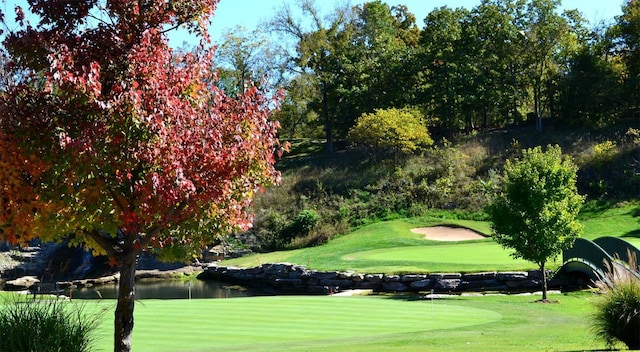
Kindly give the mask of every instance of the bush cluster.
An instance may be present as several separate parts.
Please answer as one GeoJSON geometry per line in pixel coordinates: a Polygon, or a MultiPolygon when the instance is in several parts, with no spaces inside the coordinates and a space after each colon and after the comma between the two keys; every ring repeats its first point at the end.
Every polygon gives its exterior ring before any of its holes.
{"type": "Polygon", "coordinates": [[[13,302],[0,305],[0,352],[36,351],[41,352],[83,352],[90,351],[93,340],[93,333],[100,321],[100,315],[94,315],[86,314],[83,306],[70,302],[55,299],[25,302],[13,302]]]}
{"type": "Polygon", "coordinates": [[[640,349],[640,272],[636,264],[635,256],[629,255],[631,259],[626,268],[621,264],[611,264],[609,272],[604,279],[597,284],[600,289],[600,295],[595,301],[595,312],[592,317],[592,329],[596,337],[612,347],[618,342],[622,342],[630,349],[635,350],[640,349]]]}
{"type": "Polygon", "coordinates": [[[369,114],[365,113],[360,116],[353,127],[349,131],[347,138],[354,143],[371,150],[376,154],[387,153],[391,155],[410,154],[416,151],[421,150],[433,144],[433,141],[430,136],[423,115],[416,109],[399,109],[391,108],[389,109],[376,109],[374,113],[369,114]]]}

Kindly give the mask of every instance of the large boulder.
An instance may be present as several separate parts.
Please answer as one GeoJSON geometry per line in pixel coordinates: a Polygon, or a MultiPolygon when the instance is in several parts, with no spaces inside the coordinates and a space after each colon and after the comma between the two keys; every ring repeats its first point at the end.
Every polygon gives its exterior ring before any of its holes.
{"type": "Polygon", "coordinates": [[[6,281],[4,286],[4,290],[9,291],[18,291],[27,290],[40,281],[39,279],[33,276],[23,276],[13,280],[6,281]]]}
{"type": "Polygon", "coordinates": [[[382,287],[384,291],[389,292],[404,292],[408,291],[408,286],[405,284],[401,282],[397,281],[386,281],[382,283],[382,287]]]}
{"type": "Polygon", "coordinates": [[[461,281],[460,279],[442,279],[440,280],[436,280],[434,283],[433,288],[437,291],[441,292],[456,291],[461,281]]]}

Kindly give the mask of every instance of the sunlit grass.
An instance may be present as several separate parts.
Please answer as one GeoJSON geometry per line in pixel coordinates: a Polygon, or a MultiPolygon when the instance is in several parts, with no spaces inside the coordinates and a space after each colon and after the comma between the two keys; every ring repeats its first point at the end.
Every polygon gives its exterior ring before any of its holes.
{"type": "MultiPolygon", "coordinates": [[[[409,296],[346,297],[326,296],[319,297],[293,296],[190,300],[145,300],[137,302],[133,346],[135,351],[146,352],[180,351],[185,352],[224,351],[441,351],[528,351],[600,349],[604,346],[595,342],[589,334],[587,317],[591,313],[590,294],[577,293],[566,295],[551,295],[550,298],[561,302],[556,304],[533,303],[537,296],[497,296],[453,297],[441,300],[416,299],[409,296]]],[[[112,318],[107,314],[98,331],[99,342],[95,351],[112,351],[112,318]]],[[[96,307],[115,306],[113,300],[96,303],[96,307]]]]}
{"type": "Polygon", "coordinates": [[[623,237],[627,240],[637,243],[640,238],[640,217],[638,212],[640,208],[637,204],[626,203],[621,205],[612,205],[598,211],[592,211],[581,214],[580,221],[584,226],[584,238],[591,239],[606,236],[623,237]]]}
{"type": "MultiPolygon", "coordinates": [[[[490,223],[485,221],[458,220],[443,213],[439,216],[430,216],[381,222],[362,227],[344,236],[335,239],[321,246],[296,250],[253,255],[241,258],[224,261],[222,265],[233,265],[245,267],[257,266],[265,263],[288,262],[306,266],[318,270],[350,270],[369,273],[403,273],[410,272],[419,273],[459,271],[466,272],[537,269],[536,265],[522,260],[516,260],[511,257],[511,251],[503,248],[490,239],[476,241],[438,242],[425,240],[421,235],[411,232],[411,228],[441,225],[463,226],[490,236],[490,223]]],[[[626,203],[620,206],[610,206],[601,208],[593,207],[581,214],[580,221],[585,226],[583,238],[592,239],[604,236],[622,237],[634,244],[640,245],[640,221],[637,204],[626,203]]],[[[548,265],[550,269],[558,267],[561,263],[559,258],[552,258],[548,265]]]]}
{"type": "Polygon", "coordinates": [[[400,247],[357,252],[340,259],[354,263],[354,266],[368,267],[373,269],[377,272],[388,270],[396,272],[426,272],[425,267],[430,272],[475,272],[484,270],[501,271],[521,270],[532,268],[532,264],[520,259],[516,260],[505,250],[493,241],[473,241],[473,243],[461,243],[426,246],[400,247]],[[380,263],[384,265],[377,267],[380,263]]]}
{"type": "Polygon", "coordinates": [[[404,273],[408,272],[421,273],[451,271],[473,272],[491,270],[523,270],[535,268],[533,264],[520,260],[515,260],[510,256],[510,252],[504,249],[490,239],[470,241],[450,242],[440,242],[425,240],[423,235],[411,232],[411,228],[446,224],[467,227],[488,235],[490,225],[486,222],[464,220],[438,219],[424,219],[396,220],[371,224],[321,246],[291,251],[285,251],[254,255],[225,261],[221,264],[249,267],[264,263],[287,262],[303,265],[316,270],[350,270],[369,273],[404,273]]]}

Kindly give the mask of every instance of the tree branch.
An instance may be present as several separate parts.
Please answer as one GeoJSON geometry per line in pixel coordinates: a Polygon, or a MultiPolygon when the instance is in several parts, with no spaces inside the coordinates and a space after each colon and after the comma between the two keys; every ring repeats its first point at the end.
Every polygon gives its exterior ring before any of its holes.
{"type": "Polygon", "coordinates": [[[107,190],[114,200],[116,204],[121,211],[124,212],[129,210],[126,204],[123,203],[119,198],[115,191],[110,187],[106,187],[107,190]]]}
{"type": "Polygon", "coordinates": [[[159,225],[153,225],[146,231],[145,232],[145,237],[143,237],[140,241],[140,248],[142,249],[146,248],[149,244],[152,238],[159,234],[165,228],[159,225]]]}
{"type": "Polygon", "coordinates": [[[164,34],[173,30],[175,30],[179,28],[179,27],[185,23],[185,22],[180,21],[182,22],[180,22],[174,26],[163,30],[158,32],[161,34],[164,34]]]}
{"type": "Polygon", "coordinates": [[[100,230],[96,230],[88,231],[87,236],[92,239],[102,247],[107,253],[108,257],[114,257],[118,254],[114,247],[115,244],[112,239],[106,237],[101,234],[100,230]]]}

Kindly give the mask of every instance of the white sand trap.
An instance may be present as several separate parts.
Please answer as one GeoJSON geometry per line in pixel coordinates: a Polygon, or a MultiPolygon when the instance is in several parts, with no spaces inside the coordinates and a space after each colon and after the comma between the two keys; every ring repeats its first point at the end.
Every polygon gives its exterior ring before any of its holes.
{"type": "Polygon", "coordinates": [[[423,234],[425,237],[425,239],[439,241],[458,241],[473,240],[484,239],[485,237],[474,231],[469,229],[463,228],[444,226],[432,226],[434,227],[416,228],[410,230],[414,233],[423,234]]]}

